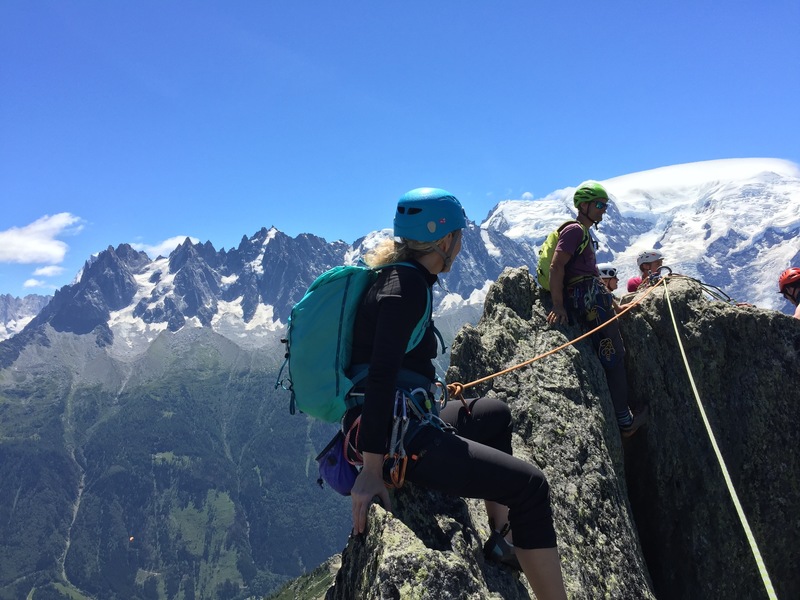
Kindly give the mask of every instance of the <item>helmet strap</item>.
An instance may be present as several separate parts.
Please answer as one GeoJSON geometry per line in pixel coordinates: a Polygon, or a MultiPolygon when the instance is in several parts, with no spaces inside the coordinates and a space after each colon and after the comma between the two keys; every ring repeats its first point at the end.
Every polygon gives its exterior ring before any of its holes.
{"type": "Polygon", "coordinates": [[[590,203],[588,202],[582,202],[579,206],[578,210],[580,215],[584,216],[585,218],[593,224],[596,230],[598,229],[598,225],[600,221],[596,221],[591,219],[588,215],[589,209],[588,207],[590,203]],[[583,207],[587,207],[585,212],[583,211],[583,207]]]}
{"type": "Polygon", "coordinates": [[[443,271],[446,271],[451,266],[453,259],[452,255],[455,247],[461,237],[461,229],[453,230],[451,241],[446,251],[442,251],[436,243],[432,245],[434,251],[438,253],[442,258],[444,262],[443,271]]]}

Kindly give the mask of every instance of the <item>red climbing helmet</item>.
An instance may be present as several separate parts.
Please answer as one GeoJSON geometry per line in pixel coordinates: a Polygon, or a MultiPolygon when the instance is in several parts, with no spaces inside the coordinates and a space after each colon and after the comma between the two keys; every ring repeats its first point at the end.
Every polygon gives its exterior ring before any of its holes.
{"type": "Polygon", "coordinates": [[[792,284],[800,283],[800,267],[791,267],[780,274],[778,282],[779,284],[779,293],[783,293],[788,286],[792,284]]]}

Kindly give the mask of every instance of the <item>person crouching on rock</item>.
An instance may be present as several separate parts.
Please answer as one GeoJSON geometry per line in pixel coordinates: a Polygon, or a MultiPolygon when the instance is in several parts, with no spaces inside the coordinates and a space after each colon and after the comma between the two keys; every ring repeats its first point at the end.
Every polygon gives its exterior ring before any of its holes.
{"type": "MultiPolygon", "coordinates": [[[[546,477],[538,468],[511,455],[511,417],[507,405],[498,399],[482,398],[470,401],[469,413],[460,401],[449,402],[437,416],[438,404],[429,392],[436,378],[434,362],[438,342],[430,320],[420,343],[408,350],[409,343],[430,302],[431,287],[441,274],[449,271],[461,248],[461,231],[468,223],[458,199],[438,188],[417,188],[403,195],[398,202],[394,222],[395,240],[387,240],[364,258],[372,268],[387,265],[361,299],[354,328],[352,359],[353,369],[369,368],[361,389],[363,404],[350,409],[343,418],[345,430],[357,425],[357,447],[364,463],[351,491],[353,527],[356,534],[365,532],[368,509],[376,497],[388,511],[392,508],[386,486],[399,487],[405,479],[419,486],[455,496],[485,499],[490,519],[500,529],[510,521],[514,547],[513,552],[538,599],[566,599],[546,477]],[[395,414],[407,414],[410,418],[407,434],[395,435],[395,414]],[[407,458],[398,469],[397,448],[388,448],[399,439],[407,458]]],[[[505,559],[513,550],[496,532],[492,537],[496,548],[488,547],[488,553],[505,559]]]]}

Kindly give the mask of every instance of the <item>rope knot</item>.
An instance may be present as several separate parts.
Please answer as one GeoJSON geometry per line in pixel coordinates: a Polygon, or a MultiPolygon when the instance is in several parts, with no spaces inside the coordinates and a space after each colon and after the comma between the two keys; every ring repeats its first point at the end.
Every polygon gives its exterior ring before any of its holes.
{"type": "Polygon", "coordinates": [[[449,396],[453,398],[462,398],[464,390],[464,385],[458,382],[455,382],[447,384],[447,388],[449,396]]]}

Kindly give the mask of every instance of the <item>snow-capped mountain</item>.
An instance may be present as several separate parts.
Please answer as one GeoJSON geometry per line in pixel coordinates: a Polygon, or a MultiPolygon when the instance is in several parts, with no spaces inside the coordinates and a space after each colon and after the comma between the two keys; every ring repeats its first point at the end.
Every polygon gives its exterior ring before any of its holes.
{"type": "MultiPolygon", "coordinates": [[[[77,283],[63,287],[20,335],[8,340],[0,355],[0,364],[9,365],[31,337],[46,324],[58,331],[94,335],[97,343],[115,358],[124,360],[136,358],[165,330],[174,332],[186,328],[207,327],[246,348],[260,348],[276,343],[283,333],[291,309],[318,274],[337,265],[355,261],[389,231],[372,233],[351,246],[343,242],[328,243],[322,238],[306,234],[291,238],[276,229],[261,229],[250,238],[244,237],[237,248],[217,251],[210,242],[194,244],[188,239],[166,257],[151,258],[125,244],[101,252],[85,265],[77,283]]],[[[531,251],[525,243],[511,240],[493,231],[484,231],[472,224],[464,232],[464,247],[457,266],[448,276],[444,287],[435,289],[436,305],[447,311],[454,331],[461,323],[477,319],[488,285],[497,278],[505,266],[519,266],[529,263],[531,251]]]]}
{"type": "MultiPolygon", "coordinates": [[[[390,230],[374,232],[350,245],[305,234],[292,238],[272,227],[243,238],[237,248],[216,250],[210,242],[194,244],[188,239],[168,256],[153,259],[125,244],[106,250],[88,260],[75,284],[63,287],[26,328],[27,333],[8,341],[0,359],[7,366],[37,328],[47,324],[58,331],[95,335],[97,343],[116,358],[131,358],[141,354],[162,331],[205,326],[246,348],[266,347],[280,338],[291,309],[317,275],[338,264],[354,262],[390,230]]],[[[800,264],[800,166],[775,159],[736,159],[677,165],[602,181],[614,198],[595,236],[599,240],[598,261],[615,263],[623,281],[637,273],[635,254],[648,247],[662,250],[666,266],[722,289],[736,300],[785,311],[789,308],[776,292],[777,275],[791,264],[800,264]]],[[[549,232],[574,215],[571,187],[539,199],[508,200],[498,204],[481,225],[471,224],[465,231],[462,253],[435,293],[437,319],[454,333],[461,325],[478,319],[488,285],[507,267],[528,265],[535,272],[537,249],[549,232]]]]}
{"type": "Polygon", "coordinates": [[[0,294],[0,341],[9,338],[23,329],[41,310],[50,300],[52,296],[47,296],[35,294],[30,294],[20,298],[5,294],[0,294]]]}
{"type": "MultiPolygon", "coordinates": [[[[678,165],[641,172],[602,181],[613,200],[599,228],[592,232],[599,241],[598,262],[610,262],[619,269],[621,285],[638,273],[635,256],[643,250],[654,247],[665,255],[664,264],[681,273],[718,287],[737,300],[787,312],[789,306],[777,293],[777,278],[781,271],[800,262],[800,166],[785,160],[771,159],[728,159],[678,165]]],[[[508,238],[538,248],[548,233],[575,213],[571,201],[574,187],[554,192],[541,200],[512,200],[499,203],[481,228],[501,232],[508,238]]]]}

